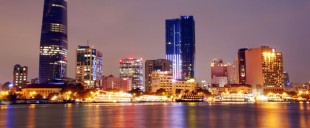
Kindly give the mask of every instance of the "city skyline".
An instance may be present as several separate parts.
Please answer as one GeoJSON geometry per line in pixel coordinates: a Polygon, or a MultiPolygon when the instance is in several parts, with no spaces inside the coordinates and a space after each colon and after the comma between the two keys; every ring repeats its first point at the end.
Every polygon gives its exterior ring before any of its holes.
{"type": "MultiPolygon", "coordinates": [[[[179,6],[174,9],[164,9],[166,5],[157,10],[164,2],[142,2],[132,3],[93,1],[95,2],[85,4],[82,0],[68,1],[69,31],[69,43],[68,76],[74,78],[75,49],[80,45],[85,45],[86,40],[90,40],[90,44],[103,52],[103,70],[105,75],[114,74],[116,77],[118,73],[118,60],[122,58],[130,56],[135,57],[142,57],[147,60],[164,58],[165,23],[165,19],[176,18],[182,15],[194,15],[196,24],[196,35],[197,57],[196,79],[210,81],[210,64],[214,58],[221,58],[228,62],[233,63],[234,58],[237,57],[239,48],[253,48],[265,45],[275,48],[283,53],[284,65],[284,70],[288,72],[292,82],[305,82],[309,80],[310,73],[305,70],[310,63],[306,58],[304,62],[300,62],[300,55],[307,54],[310,40],[307,36],[310,30],[309,28],[310,18],[307,13],[310,11],[310,1],[299,1],[295,2],[283,1],[282,3],[268,2],[270,5],[257,2],[246,2],[237,4],[233,2],[208,2],[199,1],[195,3],[180,1],[179,6]],[[150,8],[149,14],[140,12],[140,10],[150,8]],[[250,5],[252,9],[238,4],[250,5]],[[79,10],[82,6],[86,8],[85,11],[79,10]],[[91,11],[97,11],[96,15],[92,15],[91,11]],[[221,12],[230,9],[234,9],[230,12],[221,12]],[[247,12],[244,10],[251,10],[254,12],[247,12]],[[216,10],[219,5],[222,9],[216,10]],[[168,11],[167,15],[161,12],[168,11]],[[124,26],[119,24],[127,22],[124,26]],[[229,16],[233,13],[235,17],[229,16]],[[205,10],[204,5],[207,6],[205,10]]],[[[1,47],[6,49],[1,50],[1,60],[8,60],[0,62],[0,84],[8,81],[12,81],[12,70],[15,64],[20,64],[29,67],[29,79],[38,77],[40,29],[41,25],[43,1],[19,1],[26,4],[13,4],[16,2],[0,1],[0,14],[4,16],[0,31],[1,37],[0,39],[1,47]],[[19,27],[23,30],[14,30],[19,27]],[[18,8],[18,11],[11,11],[18,8]]],[[[175,2],[169,2],[167,4],[171,4],[175,2]]]]}

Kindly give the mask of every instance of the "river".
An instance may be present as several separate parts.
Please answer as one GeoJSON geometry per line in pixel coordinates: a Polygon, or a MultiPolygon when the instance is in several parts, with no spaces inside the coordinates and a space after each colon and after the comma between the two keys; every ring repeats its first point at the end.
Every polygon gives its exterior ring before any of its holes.
{"type": "Polygon", "coordinates": [[[87,104],[42,104],[20,105],[1,105],[0,114],[0,127],[2,128],[6,127],[35,128],[73,128],[88,127],[92,128],[101,127],[107,128],[111,127],[142,128],[195,128],[250,128],[254,127],[263,128],[310,128],[310,103],[208,103],[204,102],[202,103],[109,103],[87,104]]]}

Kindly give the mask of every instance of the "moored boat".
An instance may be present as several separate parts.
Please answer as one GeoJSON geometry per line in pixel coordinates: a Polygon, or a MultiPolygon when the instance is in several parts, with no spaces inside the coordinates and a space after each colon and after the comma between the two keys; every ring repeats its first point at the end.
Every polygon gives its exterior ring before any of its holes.
{"type": "Polygon", "coordinates": [[[204,96],[190,95],[184,95],[180,98],[175,100],[177,101],[175,102],[203,102],[204,100],[204,96]]]}

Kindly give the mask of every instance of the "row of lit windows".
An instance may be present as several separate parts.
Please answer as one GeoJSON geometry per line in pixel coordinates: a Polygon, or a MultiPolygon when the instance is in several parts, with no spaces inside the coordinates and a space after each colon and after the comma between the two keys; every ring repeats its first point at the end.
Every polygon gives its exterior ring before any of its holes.
{"type": "Polygon", "coordinates": [[[60,7],[66,9],[65,6],[57,4],[52,4],[53,7],[60,7]]]}
{"type": "Polygon", "coordinates": [[[50,26],[50,31],[54,32],[58,32],[67,33],[66,27],[64,25],[56,23],[51,23],[50,26]]]}
{"type": "Polygon", "coordinates": [[[43,55],[53,55],[60,54],[65,56],[66,58],[67,54],[67,50],[64,49],[62,50],[61,51],[58,45],[52,45],[50,46],[43,46],[45,47],[41,46],[40,49],[40,54],[43,55]]]}

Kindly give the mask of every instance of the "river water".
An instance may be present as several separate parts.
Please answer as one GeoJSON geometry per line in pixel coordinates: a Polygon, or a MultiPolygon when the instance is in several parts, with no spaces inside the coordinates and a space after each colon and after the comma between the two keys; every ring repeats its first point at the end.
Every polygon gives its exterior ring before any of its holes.
{"type": "Polygon", "coordinates": [[[97,127],[106,127],[147,128],[197,128],[195,127],[204,128],[208,127],[211,128],[250,128],[254,127],[265,128],[310,128],[310,103],[102,103],[100,104],[42,104],[38,105],[34,104],[30,105],[1,105],[0,114],[0,127],[2,128],[6,127],[35,128],[73,128],[88,127],[92,128],[97,127]]]}

